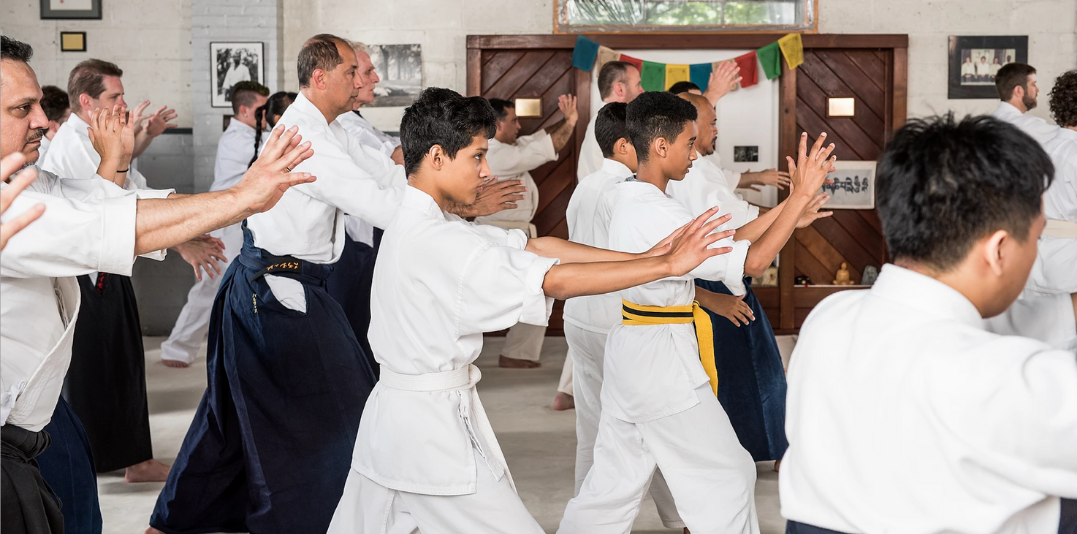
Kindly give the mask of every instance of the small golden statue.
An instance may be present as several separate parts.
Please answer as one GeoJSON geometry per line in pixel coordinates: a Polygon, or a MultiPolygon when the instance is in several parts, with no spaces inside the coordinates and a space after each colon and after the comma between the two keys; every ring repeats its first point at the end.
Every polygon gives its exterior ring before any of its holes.
{"type": "Polygon", "coordinates": [[[836,278],[833,282],[833,285],[854,285],[854,283],[851,279],[850,272],[847,267],[848,267],[846,262],[843,262],[840,269],[836,272],[836,278]]]}

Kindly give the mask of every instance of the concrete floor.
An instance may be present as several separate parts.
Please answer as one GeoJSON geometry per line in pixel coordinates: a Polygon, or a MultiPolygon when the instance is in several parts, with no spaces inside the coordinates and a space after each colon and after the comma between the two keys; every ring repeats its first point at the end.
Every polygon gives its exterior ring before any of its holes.
{"type": "MultiPolygon", "coordinates": [[[[546,340],[542,356],[543,366],[536,370],[507,370],[498,368],[495,362],[504,338],[489,338],[477,363],[484,373],[479,391],[504,452],[525,505],[549,534],[555,531],[573,490],[573,470],[575,443],[574,411],[556,412],[551,407],[567,346],[564,339],[551,337],[546,340]]],[[[145,340],[151,428],[156,459],[172,464],[205,388],[205,359],[201,357],[188,369],[170,369],[159,362],[159,347],[164,338],[148,336],[145,340]]],[[[163,483],[127,484],[120,471],[99,476],[100,499],[104,520],[104,532],[108,534],[142,533],[163,483]]],[[[756,496],[761,532],[765,534],[782,534],[785,523],[779,513],[777,474],[773,472],[771,462],[757,464],[758,479],[756,496]]],[[[631,532],[656,534],[675,532],[663,528],[652,501],[646,497],[631,532]]],[[[779,339],[786,359],[793,340],[779,339]]]]}

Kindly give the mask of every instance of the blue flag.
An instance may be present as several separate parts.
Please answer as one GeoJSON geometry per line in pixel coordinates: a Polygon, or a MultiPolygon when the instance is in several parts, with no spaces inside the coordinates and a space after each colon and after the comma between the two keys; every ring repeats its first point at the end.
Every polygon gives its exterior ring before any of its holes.
{"type": "Polygon", "coordinates": [[[572,66],[581,70],[590,72],[596,59],[599,47],[598,43],[579,34],[572,57],[572,66]]]}
{"type": "Polygon", "coordinates": [[[713,63],[704,63],[702,64],[694,64],[690,65],[690,81],[698,86],[702,92],[706,92],[709,83],[709,79],[713,70],[713,63]]]}

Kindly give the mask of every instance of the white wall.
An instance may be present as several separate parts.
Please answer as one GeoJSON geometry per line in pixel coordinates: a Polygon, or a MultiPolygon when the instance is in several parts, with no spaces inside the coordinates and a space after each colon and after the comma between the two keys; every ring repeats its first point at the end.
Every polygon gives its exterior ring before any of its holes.
{"type": "Polygon", "coordinates": [[[177,121],[180,127],[190,127],[192,114],[191,81],[191,0],[103,0],[102,20],[40,20],[40,0],[4,0],[0,12],[0,32],[33,45],[35,53],[31,65],[35,70],[42,85],[55,85],[66,90],[68,74],[77,63],[89,58],[98,58],[116,63],[124,72],[125,98],[131,107],[146,99],[151,100],[155,107],[163,105],[174,107],[179,115],[177,121]],[[59,31],[86,31],[87,52],[60,52],[59,31]]]}

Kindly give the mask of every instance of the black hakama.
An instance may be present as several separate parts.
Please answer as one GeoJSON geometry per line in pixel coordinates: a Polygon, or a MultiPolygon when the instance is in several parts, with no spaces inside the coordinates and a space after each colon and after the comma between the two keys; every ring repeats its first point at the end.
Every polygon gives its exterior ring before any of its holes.
{"type": "Polygon", "coordinates": [[[43,477],[60,500],[66,534],[101,534],[103,525],[98,493],[96,473],[89,441],[82,425],[65,400],[60,397],[50,423],[43,429],[51,438],[51,444],[37,459],[43,477]]]}
{"type": "Polygon", "coordinates": [[[341,258],[333,265],[333,269],[327,280],[327,290],[331,297],[339,303],[364,353],[368,358],[376,376],[380,368],[375,360],[367,338],[371,316],[370,302],[373,274],[381,230],[375,229],[374,247],[353,240],[347,236],[341,258]]]}
{"type": "Polygon", "coordinates": [[[106,472],[125,468],[153,458],[147,399],[144,350],[135,293],[129,277],[99,272],[94,284],[85,276],[78,276],[82,299],[74,334],[71,363],[64,386],[64,396],[82,424],[89,439],[97,472],[106,472]]]}
{"type": "Polygon", "coordinates": [[[0,511],[0,532],[23,534],[64,534],[64,526],[59,500],[43,478],[35,458],[49,446],[50,437],[45,431],[33,432],[7,423],[0,428],[0,511]]]}
{"type": "Polygon", "coordinates": [[[260,534],[325,534],[350,472],[352,454],[362,411],[375,381],[372,370],[339,304],[324,289],[332,266],[273,256],[255,247],[249,231],[244,230],[244,250],[223,277],[211,315],[207,364],[208,386],[150,520],[150,525],[169,534],[212,532],[256,532],[260,534]],[[305,290],[306,312],[289,309],[277,301],[262,275],[269,273],[302,282],[305,290]]]}
{"type": "MultiPolygon", "coordinates": [[[[756,319],[747,325],[737,326],[724,317],[709,311],[713,326],[716,369],[719,378],[718,397],[743,447],[750,452],[755,461],[780,460],[788,447],[785,431],[786,376],[774,334],[766,314],[751,288],[750,279],[745,278],[746,294],[743,300],[752,310],[756,319]]],[[[697,286],[716,293],[733,295],[724,283],[696,279],[697,286]]]]}

